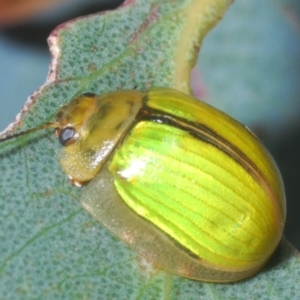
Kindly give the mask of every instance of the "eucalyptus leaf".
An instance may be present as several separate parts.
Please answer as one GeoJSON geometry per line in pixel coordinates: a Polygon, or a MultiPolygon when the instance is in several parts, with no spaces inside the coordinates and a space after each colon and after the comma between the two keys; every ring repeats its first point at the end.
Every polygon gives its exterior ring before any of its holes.
{"type": "MultiPolygon", "coordinates": [[[[0,289],[1,299],[252,299],[298,299],[297,283],[300,278],[300,256],[286,241],[282,242],[277,258],[258,275],[242,282],[231,284],[202,283],[183,278],[152,268],[145,260],[110,233],[81,208],[79,201],[82,189],[72,186],[58,164],[59,144],[50,129],[25,136],[0,144],[0,168],[1,172],[0,193],[0,289]]],[[[48,78],[45,84],[31,96],[16,121],[9,129],[16,132],[37,126],[51,120],[59,107],[83,92],[102,93],[116,89],[135,88],[145,90],[152,86],[172,87],[185,92],[190,92],[189,82],[191,69],[195,61],[202,38],[221,17],[230,4],[231,0],[184,0],[164,1],[128,0],[117,10],[80,18],[63,24],[52,32],[49,41],[53,58],[48,78]]]]}

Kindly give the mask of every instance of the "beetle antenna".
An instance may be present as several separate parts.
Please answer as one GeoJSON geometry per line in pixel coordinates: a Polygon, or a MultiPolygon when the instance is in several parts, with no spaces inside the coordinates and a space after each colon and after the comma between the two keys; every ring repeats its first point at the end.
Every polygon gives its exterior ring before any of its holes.
{"type": "Polygon", "coordinates": [[[0,138],[0,143],[5,141],[19,137],[36,131],[45,129],[50,128],[56,128],[58,127],[58,123],[54,122],[49,122],[44,124],[30,129],[13,134],[5,136],[0,138]]]}

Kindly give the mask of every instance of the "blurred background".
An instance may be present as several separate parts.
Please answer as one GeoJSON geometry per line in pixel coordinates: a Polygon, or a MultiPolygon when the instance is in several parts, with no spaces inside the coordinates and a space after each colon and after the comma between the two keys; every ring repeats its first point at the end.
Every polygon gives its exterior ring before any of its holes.
{"type": "MultiPolygon", "coordinates": [[[[271,152],[277,162],[282,174],[286,189],[288,214],[285,235],[291,243],[300,250],[300,80],[300,0],[236,0],[220,23],[207,36],[201,49],[201,55],[192,74],[192,86],[196,96],[228,113],[246,125],[260,137],[271,152]]],[[[75,0],[18,0],[14,1],[0,0],[0,131],[4,130],[20,110],[29,95],[45,82],[51,58],[47,43],[47,37],[56,26],[63,22],[79,16],[117,7],[124,1],[118,0],[89,0],[85,1],[75,0]]]]}

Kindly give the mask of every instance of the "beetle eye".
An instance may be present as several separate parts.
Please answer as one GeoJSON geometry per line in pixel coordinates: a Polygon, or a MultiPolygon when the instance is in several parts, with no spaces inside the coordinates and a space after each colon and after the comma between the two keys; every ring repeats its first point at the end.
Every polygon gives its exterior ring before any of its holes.
{"type": "Polygon", "coordinates": [[[67,146],[73,142],[74,142],[75,131],[74,128],[70,127],[65,127],[67,128],[62,129],[59,134],[58,139],[59,137],[59,141],[63,146],[67,146]]]}

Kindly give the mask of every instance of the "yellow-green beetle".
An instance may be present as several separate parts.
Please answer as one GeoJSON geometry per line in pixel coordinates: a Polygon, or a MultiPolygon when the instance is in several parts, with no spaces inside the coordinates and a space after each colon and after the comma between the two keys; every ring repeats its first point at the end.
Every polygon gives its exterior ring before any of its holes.
{"type": "Polygon", "coordinates": [[[179,275],[197,280],[224,282],[239,280],[252,275],[264,265],[276,248],[281,238],[285,220],[285,200],[283,184],[276,165],[268,152],[251,132],[240,123],[218,110],[181,92],[165,88],[153,88],[146,93],[135,90],[123,90],[101,95],[83,94],[61,108],[56,115],[56,121],[32,130],[55,127],[60,143],[65,146],[60,155],[60,164],[72,181],[78,184],[89,182],[84,188],[81,201],[84,208],[100,222],[136,250],[153,265],[179,275]]]}

